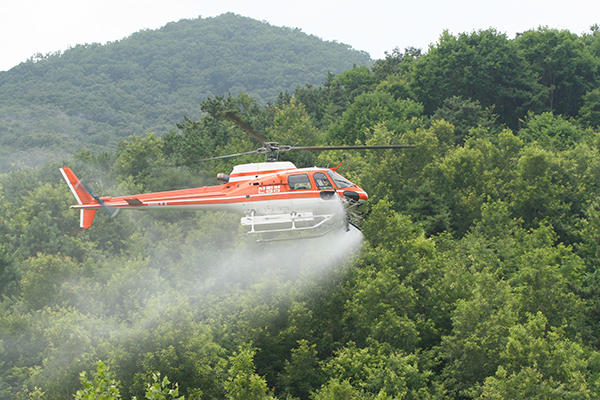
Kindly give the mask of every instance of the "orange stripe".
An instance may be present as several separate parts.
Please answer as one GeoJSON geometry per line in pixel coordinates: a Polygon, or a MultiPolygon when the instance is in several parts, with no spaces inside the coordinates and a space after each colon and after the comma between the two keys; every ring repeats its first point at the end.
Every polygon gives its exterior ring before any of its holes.
{"type": "MultiPolygon", "coordinates": [[[[226,204],[230,203],[235,204],[248,202],[305,199],[315,199],[320,197],[320,191],[309,190],[309,191],[286,192],[271,194],[256,194],[231,196],[226,195],[220,196],[215,195],[190,198],[179,198],[159,197],[142,199],[143,205],[134,206],[137,208],[152,205],[148,203],[166,203],[165,207],[172,206],[184,206],[226,204]]],[[[104,200],[106,206],[113,207],[133,207],[122,198],[108,199],[104,200]]],[[[76,209],[97,209],[101,207],[97,205],[75,205],[70,207],[76,209]]],[[[142,196],[137,197],[139,200],[142,196]]]]}

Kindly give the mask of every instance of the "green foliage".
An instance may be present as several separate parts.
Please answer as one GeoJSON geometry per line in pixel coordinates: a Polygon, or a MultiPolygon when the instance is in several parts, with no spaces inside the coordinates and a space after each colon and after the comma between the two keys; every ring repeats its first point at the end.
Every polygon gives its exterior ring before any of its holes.
{"type": "Polygon", "coordinates": [[[312,85],[308,84],[303,87],[297,88],[294,92],[294,96],[306,106],[307,111],[314,121],[317,127],[325,129],[338,120],[339,118],[354,101],[356,97],[362,94],[371,92],[378,84],[380,78],[364,66],[356,67],[345,71],[337,76],[328,72],[325,82],[320,87],[316,88],[312,85]]]}
{"type": "Polygon", "coordinates": [[[388,78],[391,76],[396,76],[405,74],[408,70],[408,69],[415,60],[422,56],[422,50],[412,47],[405,48],[404,54],[400,49],[396,47],[390,53],[385,51],[385,59],[375,60],[372,70],[375,74],[382,78],[388,78]]]}
{"type": "Polygon", "coordinates": [[[579,111],[580,120],[584,125],[592,127],[600,127],[600,89],[595,89],[585,94],[587,95],[583,96],[583,104],[579,111]]]}
{"type": "Polygon", "coordinates": [[[75,294],[70,281],[75,278],[78,272],[78,266],[71,259],[57,256],[39,254],[37,257],[28,259],[22,267],[24,271],[22,274],[20,285],[22,291],[21,297],[28,306],[33,309],[40,309],[45,306],[62,305],[67,305],[75,294]]]}
{"type": "Polygon", "coordinates": [[[148,385],[145,398],[149,400],[184,400],[184,396],[179,397],[179,393],[178,384],[174,384],[172,388],[169,387],[170,383],[171,383],[166,376],[160,381],[160,374],[153,374],[153,383],[148,385]]]}
{"type": "Polygon", "coordinates": [[[589,354],[581,346],[566,339],[560,329],[555,329],[547,333],[547,321],[542,313],[529,316],[527,323],[516,325],[510,330],[509,339],[504,350],[500,356],[503,362],[498,368],[495,375],[487,378],[481,390],[480,399],[506,399],[518,397],[537,399],[559,398],[564,399],[590,399],[598,396],[598,388],[592,377],[598,373],[596,366],[589,365],[590,357],[597,357],[597,354],[589,354]]]}
{"type": "Polygon", "coordinates": [[[254,350],[247,348],[241,348],[230,357],[230,367],[228,372],[229,376],[224,385],[228,394],[226,399],[237,400],[260,400],[273,399],[267,387],[266,381],[255,373],[255,368],[252,360],[255,354],[254,350]]]}
{"type": "MultiPolygon", "coordinates": [[[[237,112],[242,115],[242,119],[262,135],[264,130],[272,123],[273,115],[270,109],[262,109],[255,100],[241,93],[238,97],[226,96],[218,96],[202,101],[201,109],[209,114],[199,121],[194,121],[185,117],[185,122],[177,125],[181,133],[173,131],[164,137],[165,154],[176,164],[193,165],[197,160],[207,158],[230,154],[235,154],[256,149],[262,145],[242,130],[235,122],[230,120],[225,116],[224,111],[237,112]]],[[[226,159],[221,162],[217,161],[207,164],[211,166],[220,165],[226,165],[229,170],[232,161],[226,159]]]]}
{"type": "Polygon", "coordinates": [[[350,400],[359,399],[362,397],[360,391],[352,387],[348,380],[345,380],[341,382],[337,379],[332,379],[310,398],[313,400],[350,400]]]}
{"type": "Polygon", "coordinates": [[[277,109],[271,136],[274,140],[283,143],[294,146],[313,146],[317,144],[317,132],[313,125],[309,115],[306,112],[305,107],[302,103],[298,103],[295,98],[292,98],[289,105],[277,109]]]}
{"type": "Polygon", "coordinates": [[[541,27],[535,30],[529,30],[520,35],[515,41],[520,54],[526,59],[537,77],[538,83],[544,88],[539,93],[539,97],[529,110],[537,112],[549,111],[566,116],[576,116],[582,104],[582,96],[592,88],[598,75],[598,60],[592,53],[580,37],[566,30],[551,29],[547,27],[541,27]]]}
{"type": "Polygon", "coordinates": [[[25,387],[22,391],[18,392],[14,398],[16,400],[44,400],[45,398],[45,393],[38,388],[36,386],[33,390],[34,391],[30,391],[26,388],[25,387]]]}
{"type": "MultiPolygon", "coordinates": [[[[275,109],[276,114],[273,122],[273,126],[267,130],[270,139],[283,145],[300,146],[314,146],[319,144],[320,140],[320,136],[305,108],[303,104],[298,102],[295,98],[291,98],[289,104],[275,109]]],[[[293,154],[285,154],[280,157],[280,160],[293,161],[298,168],[307,167],[315,166],[315,158],[310,152],[306,151],[293,154]]]]}
{"type": "Polygon", "coordinates": [[[387,77],[379,83],[376,89],[378,91],[390,93],[396,100],[413,98],[414,96],[411,90],[408,82],[404,78],[397,75],[392,75],[387,77]]]}
{"type": "Polygon", "coordinates": [[[457,395],[463,395],[477,382],[481,381],[494,372],[500,364],[499,356],[505,345],[510,327],[515,324],[517,316],[515,309],[515,299],[508,285],[494,279],[490,273],[481,273],[478,279],[471,298],[458,301],[452,316],[453,327],[451,335],[444,337],[441,346],[441,352],[445,362],[443,373],[446,387],[457,395]]]}
{"type": "Polygon", "coordinates": [[[547,112],[540,115],[536,115],[530,114],[524,122],[524,128],[519,132],[519,136],[527,142],[532,142],[536,141],[546,149],[564,149],[577,143],[580,142],[585,133],[575,125],[559,117],[547,112]]]}
{"type": "Polygon", "coordinates": [[[379,124],[383,124],[391,131],[399,135],[419,125],[416,120],[422,113],[422,107],[418,104],[411,100],[395,99],[390,93],[379,91],[359,95],[351,105],[343,114],[339,123],[332,126],[329,133],[331,142],[350,145],[364,143],[367,135],[372,128],[379,124]]]}
{"type": "Polygon", "coordinates": [[[506,34],[500,33],[493,28],[454,36],[446,31],[441,35],[438,43],[430,48],[428,54],[417,59],[412,70],[412,87],[418,100],[422,102],[428,115],[441,106],[446,98],[456,96],[479,101],[483,107],[494,107],[500,121],[514,127],[527,109],[539,89],[531,67],[515,45],[507,38],[506,34]]]}
{"type": "Polygon", "coordinates": [[[323,374],[319,365],[318,355],[316,349],[316,344],[309,345],[307,340],[303,339],[298,341],[298,348],[292,349],[291,360],[286,360],[284,369],[278,380],[279,384],[282,388],[278,389],[285,395],[301,399],[308,399],[311,392],[316,388],[320,387],[323,381],[323,374]]]}
{"type": "Polygon", "coordinates": [[[119,389],[118,388],[118,382],[113,379],[112,374],[109,367],[105,365],[102,361],[98,361],[97,365],[97,369],[91,381],[87,377],[87,373],[83,372],[80,375],[80,379],[83,389],[78,390],[74,397],[77,400],[112,400],[121,398],[119,389]]]}
{"type": "Polygon", "coordinates": [[[429,372],[423,373],[419,367],[419,357],[415,354],[407,355],[401,352],[391,351],[389,347],[373,341],[367,348],[357,349],[355,344],[350,342],[347,347],[341,350],[330,360],[325,368],[326,373],[330,376],[328,386],[339,380],[351,383],[351,387],[358,392],[390,397],[408,399],[427,398],[429,393],[427,388],[429,372]]]}
{"type": "Polygon", "coordinates": [[[146,137],[134,136],[130,137],[128,141],[121,141],[117,150],[115,163],[113,165],[114,170],[120,177],[133,177],[135,183],[142,183],[147,176],[153,172],[152,169],[161,161],[162,155],[162,142],[158,140],[153,133],[148,133],[146,137]]]}
{"type": "Polygon", "coordinates": [[[490,109],[483,110],[479,101],[472,101],[463,99],[457,95],[444,100],[442,106],[436,110],[432,116],[432,120],[444,120],[454,126],[455,144],[462,144],[469,133],[471,129],[479,127],[488,127],[492,126],[497,116],[493,115],[490,109]]]}

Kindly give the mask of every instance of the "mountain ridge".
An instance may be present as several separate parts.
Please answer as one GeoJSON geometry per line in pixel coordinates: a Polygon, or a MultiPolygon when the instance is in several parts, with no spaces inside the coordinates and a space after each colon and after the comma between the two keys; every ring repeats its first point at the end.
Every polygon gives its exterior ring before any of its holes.
{"type": "Polygon", "coordinates": [[[131,135],[153,131],[160,135],[174,128],[184,115],[200,118],[200,101],[215,95],[246,93],[263,105],[276,99],[278,94],[306,84],[320,84],[328,73],[338,74],[355,65],[367,65],[372,62],[367,53],[355,50],[345,44],[326,41],[295,28],[280,27],[227,12],[217,17],[189,19],[169,23],[157,30],[141,30],[123,39],[105,44],[94,43],[76,46],[65,51],[48,55],[37,60],[33,58],[7,71],[0,72],[0,152],[5,160],[1,168],[5,168],[9,158],[11,163],[20,160],[32,149],[58,154],[66,147],[72,151],[89,147],[92,151],[113,150],[119,141],[131,135]]]}

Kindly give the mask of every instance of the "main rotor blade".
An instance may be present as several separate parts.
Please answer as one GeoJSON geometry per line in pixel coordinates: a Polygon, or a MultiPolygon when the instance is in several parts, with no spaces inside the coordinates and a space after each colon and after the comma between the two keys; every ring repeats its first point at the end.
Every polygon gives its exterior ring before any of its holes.
{"type": "Polygon", "coordinates": [[[332,150],[336,150],[357,149],[357,150],[364,149],[383,149],[406,148],[413,148],[417,146],[413,145],[370,145],[372,146],[364,145],[358,146],[307,146],[301,147],[291,146],[283,151],[294,150],[322,151],[332,150]]]}
{"type": "Polygon", "coordinates": [[[239,156],[251,154],[261,153],[265,153],[265,149],[261,148],[259,149],[247,152],[240,153],[214,157],[195,160],[190,161],[184,164],[213,160],[217,159],[221,159],[239,156]]]}
{"type": "Polygon", "coordinates": [[[260,135],[256,132],[248,125],[235,115],[233,112],[229,111],[224,111],[225,115],[233,121],[245,131],[252,136],[257,140],[264,146],[268,147],[267,141],[260,135]]]}

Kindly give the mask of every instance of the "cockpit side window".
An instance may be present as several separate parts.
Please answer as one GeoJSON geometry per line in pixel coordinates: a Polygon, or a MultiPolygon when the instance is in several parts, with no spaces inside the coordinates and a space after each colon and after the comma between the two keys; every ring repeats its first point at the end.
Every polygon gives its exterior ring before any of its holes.
{"type": "Polygon", "coordinates": [[[332,189],[333,187],[331,183],[325,174],[320,172],[318,172],[313,175],[314,180],[316,184],[319,189],[332,189]]]}
{"type": "Polygon", "coordinates": [[[311,189],[312,187],[309,178],[307,174],[300,174],[296,175],[290,175],[288,179],[288,183],[291,190],[307,189],[311,189]]]}
{"type": "Polygon", "coordinates": [[[336,185],[339,189],[356,186],[354,184],[335,172],[331,170],[327,171],[329,176],[330,176],[336,185]]]}

